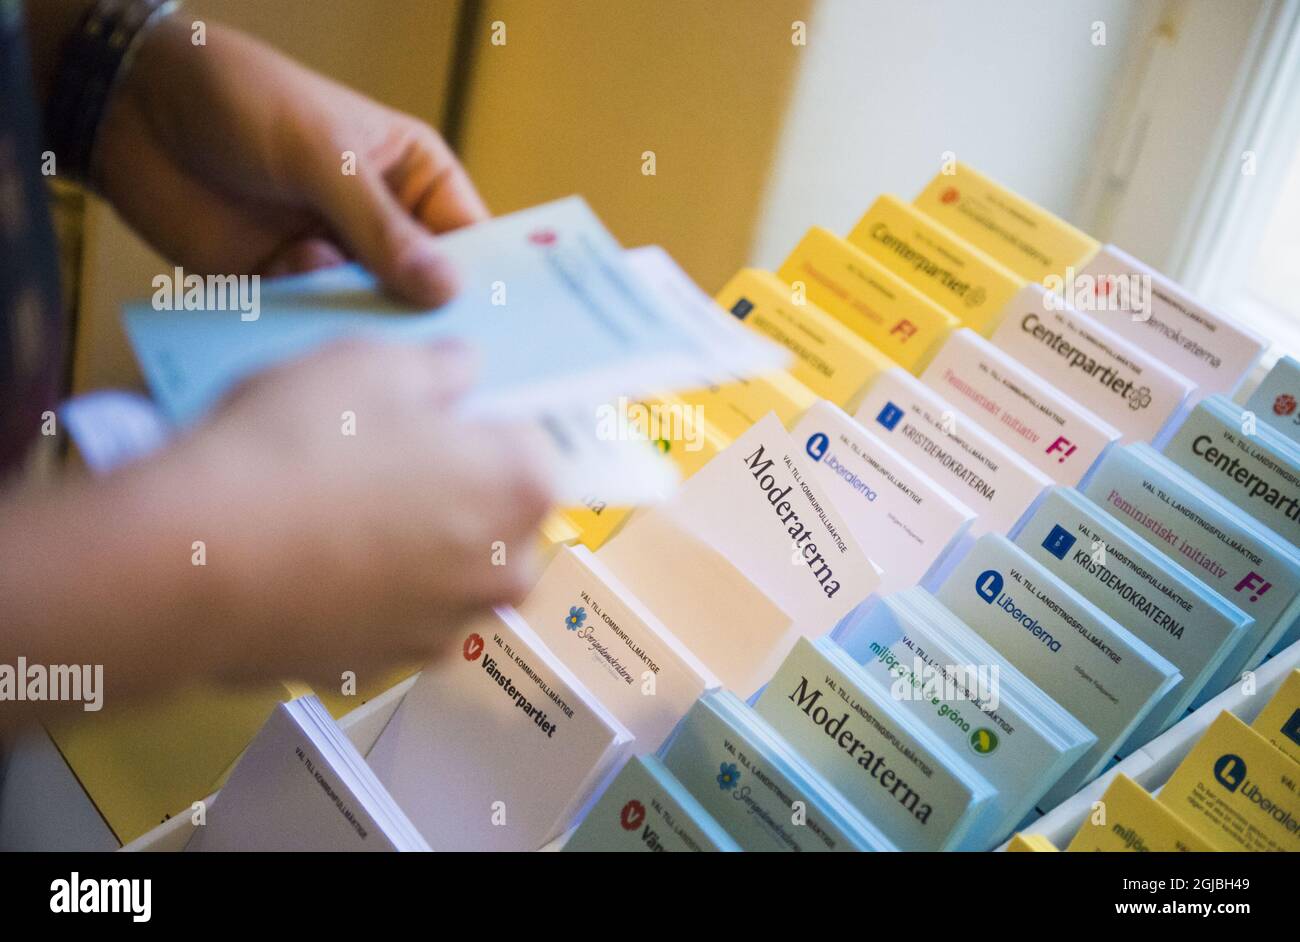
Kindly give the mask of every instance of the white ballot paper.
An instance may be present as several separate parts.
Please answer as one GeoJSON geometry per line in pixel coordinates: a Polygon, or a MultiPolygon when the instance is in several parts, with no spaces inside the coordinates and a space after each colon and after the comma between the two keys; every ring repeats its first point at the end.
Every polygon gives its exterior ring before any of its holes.
{"type": "Polygon", "coordinates": [[[501,608],[463,629],[457,649],[425,667],[367,756],[369,764],[436,851],[536,851],[573,825],[580,810],[621,763],[634,737],[545,646],[514,609],[501,608]]]}
{"type": "Polygon", "coordinates": [[[315,696],[305,696],[277,706],[261,731],[247,748],[185,848],[189,851],[426,851],[430,849],[413,824],[399,808],[341,728],[315,696]]]}

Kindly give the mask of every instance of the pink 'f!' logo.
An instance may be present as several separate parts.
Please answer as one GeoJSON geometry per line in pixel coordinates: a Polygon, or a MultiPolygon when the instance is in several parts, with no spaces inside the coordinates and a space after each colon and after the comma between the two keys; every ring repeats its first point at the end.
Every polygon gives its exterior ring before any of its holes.
{"type": "Polygon", "coordinates": [[[1046,450],[1046,454],[1051,454],[1055,452],[1061,453],[1057,463],[1062,463],[1077,450],[1077,446],[1075,446],[1066,438],[1058,436],[1055,440],[1046,450]]]}

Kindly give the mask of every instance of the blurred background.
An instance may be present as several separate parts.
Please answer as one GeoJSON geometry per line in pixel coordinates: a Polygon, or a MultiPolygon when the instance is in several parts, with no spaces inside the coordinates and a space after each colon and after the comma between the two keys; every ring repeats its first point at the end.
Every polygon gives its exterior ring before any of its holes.
{"type": "MultiPolygon", "coordinates": [[[[237,24],[316,68],[437,126],[457,149],[493,211],[500,214],[571,193],[582,193],[625,246],[661,243],[710,294],[743,264],[775,267],[810,224],[845,232],[879,193],[893,192],[910,201],[949,156],[965,161],[1101,239],[1113,242],[1300,353],[1300,295],[1291,284],[1300,267],[1300,0],[673,0],[191,0],[183,16],[237,24]],[[648,151],[654,154],[654,175],[644,174],[648,151]]],[[[78,325],[74,378],[76,390],[139,382],[117,319],[122,301],[151,294],[150,279],[165,267],[96,200],[74,198],[63,215],[73,235],[65,258],[78,325]]]]}

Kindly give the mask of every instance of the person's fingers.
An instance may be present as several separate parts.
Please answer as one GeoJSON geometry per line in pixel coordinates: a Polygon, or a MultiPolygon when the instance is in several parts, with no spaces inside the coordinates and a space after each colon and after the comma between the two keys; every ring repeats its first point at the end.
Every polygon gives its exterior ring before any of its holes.
{"type": "Polygon", "coordinates": [[[491,215],[465,170],[439,135],[431,132],[412,148],[389,176],[401,204],[409,208],[413,216],[434,232],[440,233],[485,220],[491,215]]]}
{"type": "Polygon", "coordinates": [[[379,173],[363,167],[354,175],[329,173],[315,196],[320,203],[318,208],[355,257],[379,278],[386,288],[411,303],[426,307],[435,307],[448,301],[458,287],[454,269],[439,250],[434,235],[403,207],[379,173]]]}
{"type": "Polygon", "coordinates": [[[304,273],[337,266],[347,261],[347,256],[339,247],[328,239],[318,236],[308,236],[294,241],[277,249],[260,267],[260,274],[269,278],[304,273]]]}

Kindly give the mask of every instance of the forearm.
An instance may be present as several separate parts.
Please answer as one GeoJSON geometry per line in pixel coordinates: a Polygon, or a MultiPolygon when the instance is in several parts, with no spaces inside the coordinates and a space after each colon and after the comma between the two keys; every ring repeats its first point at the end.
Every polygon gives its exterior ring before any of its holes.
{"type": "MultiPolygon", "coordinates": [[[[103,702],[108,704],[167,686],[173,677],[218,674],[232,654],[222,647],[238,593],[225,581],[237,567],[194,566],[194,541],[205,539],[218,524],[211,509],[187,500],[174,456],[157,464],[104,479],[74,483],[48,494],[9,497],[0,507],[0,662],[16,669],[19,657],[34,665],[101,665],[103,670],[103,702]]],[[[81,711],[83,704],[0,701],[0,731],[33,714],[81,711]]]]}

